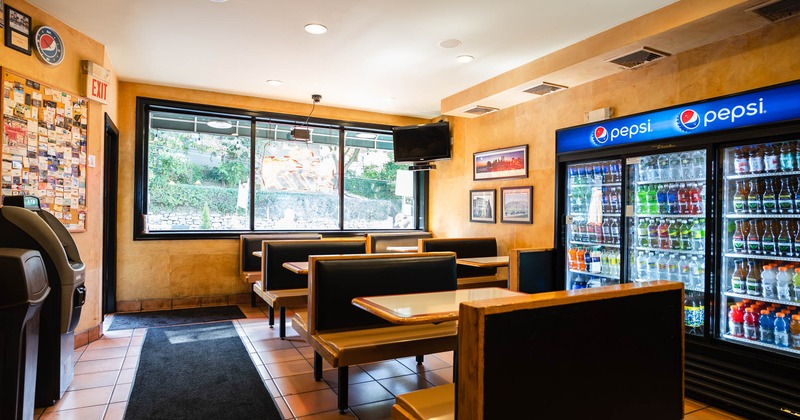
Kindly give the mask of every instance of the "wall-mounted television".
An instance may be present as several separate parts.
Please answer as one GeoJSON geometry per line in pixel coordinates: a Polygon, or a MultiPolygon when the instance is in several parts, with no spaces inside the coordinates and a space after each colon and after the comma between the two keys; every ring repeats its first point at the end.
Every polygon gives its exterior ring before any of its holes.
{"type": "Polygon", "coordinates": [[[398,127],[393,127],[393,139],[394,161],[398,163],[420,163],[451,158],[451,136],[448,122],[439,122],[435,123],[398,127]]]}

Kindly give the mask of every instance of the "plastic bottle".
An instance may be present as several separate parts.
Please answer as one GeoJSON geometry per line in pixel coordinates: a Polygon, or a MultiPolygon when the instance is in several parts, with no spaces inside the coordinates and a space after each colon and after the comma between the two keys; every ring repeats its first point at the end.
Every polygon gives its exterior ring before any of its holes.
{"type": "Polygon", "coordinates": [[[762,293],[761,288],[761,273],[755,261],[748,261],[748,272],[746,276],[746,284],[747,294],[751,296],[761,296],[762,293]]]}
{"type": "Polygon", "coordinates": [[[657,203],[657,209],[656,214],[668,214],[667,196],[668,188],[667,184],[658,184],[658,188],[656,193],[657,203]]]}
{"type": "Polygon", "coordinates": [[[744,268],[743,260],[734,260],[735,268],[731,277],[731,291],[734,293],[742,294],[746,293],[746,287],[745,283],[746,279],[746,271],[744,268]]]}
{"type": "Polygon", "coordinates": [[[700,150],[696,150],[691,154],[691,158],[693,162],[693,178],[698,179],[705,179],[706,173],[705,152],[700,150]]]}
{"type": "Polygon", "coordinates": [[[748,213],[755,214],[759,214],[763,213],[763,203],[762,205],[760,190],[757,179],[752,179],[750,182],[750,186],[749,193],[747,198],[748,208],[748,213]]]}
{"type": "Polygon", "coordinates": [[[574,290],[579,289],[583,289],[587,287],[587,280],[581,275],[577,275],[573,280],[572,289],[574,290]]]}
{"type": "Polygon", "coordinates": [[[589,268],[589,273],[601,273],[601,247],[595,247],[590,253],[591,258],[589,268]]]}
{"type": "Polygon", "coordinates": [[[610,243],[615,244],[619,244],[620,242],[619,231],[619,226],[616,218],[611,218],[610,229],[611,236],[611,240],[610,243]]]}
{"type": "Polygon", "coordinates": [[[745,246],[746,242],[743,231],[743,220],[735,220],[736,227],[732,237],[733,253],[742,253],[746,252],[745,246]]]}
{"type": "Polygon", "coordinates": [[[748,160],[748,154],[746,148],[742,147],[737,147],[734,152],[734,168],[737,175],[742,175],[747,174],[750,172],[748,160]]]}
{"type": "Polygon", "coordinates": [[[692,332],[703,325],[704,311],[704,305],[702,301],[702,298],[693,292],[685,292],[684,306],[685,312],[685,325],[690,332],[692,332]]]}
{"type": "Polygon", "coordinates": [[[609,252],[602,251],[600,257],[600,272],[604,274],[611,274],[611,272],[609,260],[609,252]]]}
{"type": "Polygon", "coordinates": [[[680,154],[674,153],[669,155],[670,179],[677,180],[681,178],[681,163],[680,154]]]}
{"type": "Polygon", "coordinates": [[[779,268],[779,272],[776,276],[776,288],[777,298],[780,300],[789,300],[791,297],[792,281],[791,277],[789,273],[789,267],[784,266],[779,268]]]}
{"type": "Polygon", "coordinates": [[[669,233],[670,221],[667,219],[662,219],[661,223],[658,227],[659,244],[659,248],[664,249],[669,249],[670,247],[669,233]]]}
{"type": "Polygon", "coordinates": [[[680,232],[682,224],[678,221],[670,220],[668,229],[669,243],[669,248],[675,250],[681,249],[681,239],[680,232]]]}
{"type": "Polygon", "coordinates": [[[700,192],[697,183],[692,183],[687,186],[688,196],[688,214],[702,214],[702,202],[700,192]]]}
{"type": "Polygon", "coordinates": [[[794,202],[794,198],[787,178],[781,178],[781,185],[778,196],[778,206],[779,212],[784,214],[791,213],[795,213],[794,202]]]}
{"type": "Polygon", "coordinates": [[[678,281],[683,282],[686,288],[691,285],[691,268],[689,260],[687,260],[685,255],[681,255],[678,263],[679,273],[679,277],[678,281]]]}
{"type": "Polygon", "coordinates": [[[667,191],[667,195],[666,199],[667,201],[666,210],[668,214],[679,214],[680,210],[678,198],[678,188],[677,184],[670,184],[667,191]]]}
{"type": "Polygon", "coordinates": [[[794,314],[790,323],[789,327],[790,333],[790,346],[796,350],[800,350],[800,315],[794,314]]]}
{"type": "Polygon", "coordinates": [[[771,178],[767,178],[764,183],[765,185],[762,197],[762,202],[763,208],[765,213],[769,214],[773,214],[778,213],[778,208],[777,196],[774,190],[774,183],[771,178]]]}
{"type": "Polygon", "coordinates": [[[693,250],[692,231],[691,221],[687,220],[680,224],[678,229],[680,238],[679,242],[681,250],[693,250]]]}
{"type": "Polygon", "coordinates": [[[671,179],[670,174],[669,162],[669,158],[667,154],[662,154],[658,156],[657,160],[659,172],[659,179],[666,181],[671,179]]]}
{"type": "Polygon", "coordinates": [[[647,272],[648,270],[648,265],[647,258],[644,253],[644,251],[639,251],[636,258],[636,268],[637,278],[639,281],[646,280],[648,276],[647,272]]]}
{"type": "Polygon", "coordinates": [[[758,340],[759,336],[758,331],[758,319],[752,307],[745,309],[745,314],[743,318],[743,322],[744,338],[751,340],[758,340]]]}
{"type": "Polygon", "coordinates": [[[795,169],[795,160],[794,151],[792,146],[790,142],[785,142],[781,144],[780,151],[780,155],[779,159],[781,171],[785,172],[794,171],[795,169]]]}
{"type": "Polygon", "coordinates": [[[568,251],[569,267],[571,269],[577,269],[578,266],[577,261],[577,247],[570,247],[568,251]]]}
{"type": "Polygon", "coordinates": [[[764,157],[763,146],[759,145],[760,146],[751,147],[749,154],[748,162],[750,169],[750,174],[758,174],[764,172],[764,157]]]}
{"type": "Polygon", "coordinates": [[[745,186],[745,181],[741,180],[736,180],[736,186],[732,202],[733,202],[733,209],[735,213],[745,213],[748,211],[747,200],[747,196],[748,192],[745,186]]]}
{"type": "Polygon", "coordinates": [[[765,146],[763,165],[764,163],[764,171],[768,173],[774,173],[778,172],[779,168],[779,152],[771,143],[765,146]]]}
{"type": "Polygon", "coordinates": [[[652,248],[659,248],[659,237],[658,232],[659,222],[654,218],[650,220],[650,224],[648,225],[649,247],[652,248]]]}
{"type": "Polygon", "coordinates": [[[648,211],[646,212],[649,214],[658,214],[659,210],[659,204],[657,195],[658,191],[658,185],[650,185],[647,194],[648,211]]]}
{"type": "Polygon", "coordinates": [[[678,207],[677,214],[690,214],[690,203],[691,199],[690,192],[685,183],[680,183],[677,191],[678,207]]]}
{"type": "Polygon", "coordinates": [[[796,268],[795,273],[792,279],[792,294],[795,301],[800,301],[800,268],[796,268]]]}
{"type": "Polygon", "coordinates": [[[612,253],[613,257],[611,261],[610,262],[612,269],[612,274],[619,277],[621,268],[620,267],[620,252],[616,250],[612,253]]]}
{"type": "Polygon", "coordinates": [[[649,206],[647,200],[647,194],[649,187],[648,185],[639,185],[637,188],[636,197],[637,201],[636,202],[636,212],[639,214],[645,214],[649,213],[649,206]]]}
{"type": "Polygon", "coordinates": [[[729,332],[732,336],[737,337],[744,337],[743,322],[743,315],[740,311],[738,305],[730,305],[730,310],[728,314],[729,328],[729,332]]]}
{"type": "Polygon", "coordinates": [[[778,255],[783,256],[791,256],[792,252],[792,239],[789,234],[788,224],[787,220],[780,220],[781,226],[780,232],[777,238],[778,255]]]}
{"type": "Polygon", "coordinates": [[[603,243],[611,243],[611,238],[610,221],[608,218],[604,218],[601,226],[602,234],[602,240],[598,240],[598,242],[603,243]]]}
{"type": "Polygon", "coordinates": [[[610,167],[610,162],[602,162],[601,164],[602,182],[606,183],[611,182],[610,167]]]}
{"type": "Polygon", "coordinates": [[[593,168],[592,172],[593,172],[592,182],[596,184],[599,184],[603,182],[602,166],[602,162],[598,161],[593,163],[593,168]]]}
{"type": "Polygon", "coordinates": [[[769,299],[777,299],[777,283],[776,274],[774,270],[772,265],[764,265],[762,272],[762,297],[769,299]]]}
{"type": "Polygon", "coordinates": [[[750,227],[748,235],[746,240],[747,242],[747,253],[755,255],[761,255],[761,237],[758,230],[757,223],[758,219],[750,219],[749,222],[750,227]]]}
{"type": "Polygon", "coordinates": [[[649,223],[649,219],[641,218],[637,227],[637,242],[639,246],[644,247],[649,247],[649,232],[648,227],[649,223]]]}
{"type": "Polygon", "coordinates": [[[699,262],[696,256],[693,256],[690,265],[690,279],[691,287],[697,289],[704,289],[704,279],[705,275],[704,262],[699,262]]]}
{"type": "Polygon", "coordinates": [[[656,263],[657,265],[657,269],[658,275],[656,279],[659,280],[668,280],[669,276],[667,263],[668,259],[664,253],[660,253],[656,263]]]}
{"type": "Polygon", "coordinates": [[[694,177],[693,170],[693,164],[691,156],[688,152],[684,152],[679,154],[680,166],[680,177],[684,179],[690,179],[694,177]]]}
{"type": "Polygon", "coordinates": [[[620,168],[621,162],[619,161],[612,161],[610,164],[610,182],[620,182],[621,180],[621,172],[620,168]]]}
{"type": "Polygon", "coordinates": [[[659,276],[658,275],[658,271],[657,258],[653,252],[650,252],[648,256],[647,262],[648,266],[648,271],[646,280],[657,280],[659,276]]]}
{"type": "Polygon", "coordinates": [[[705,223],[703,218],[695,220],[695,221],[690,230],[692,238],[691,249],[697,251],[703,251],[705,246],[705,223]]]}
{"type": "Polygon", "coordinates": [[[668,279],[670,281],[680,281],[679,270],[679,263],[676,254],[670,254],[670,255],[667,261],[667,265],[668,279]]]}
{"type": "Polygon", "coordinates": [[[769,315],[769,310],[764,309],[760,311],[760,316],[758,320],[759,330],[759,341],[765,343],[774,344],[774,324],[773,320],[769,315]]]}
{"type": "Polygon", "coordinates": [[[774,335],[775,345],[782,347],[789,347],[789,326],[787,321],[785,317],[785,313],[781,312],[776,313],[776,318],[774,322],[774,335]]]}
{"type": "Polygon", "coordinates": [[[763,255],[776,255],[777,249],[777,244],[773,229],[772,220],[766,219],[764,222],[764,230],[763,234],[761,238],[761,248],[763,255]]]}

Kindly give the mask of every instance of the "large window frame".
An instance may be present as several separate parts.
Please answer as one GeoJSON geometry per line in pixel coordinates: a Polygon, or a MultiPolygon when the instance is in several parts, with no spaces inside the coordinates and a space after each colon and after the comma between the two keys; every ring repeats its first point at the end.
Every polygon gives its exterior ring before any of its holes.
{"type": "MultiPolygon", "coordinates": [[[[390,229],[358,230],[345,228],[345,183],[344,156],[346,147],[345,132],[358,132],[380,134],[391,133],[392,126],[317,118],[300,115],[293,115],[189,103],[144,97],[136,97],[136,130],[135,147],[133,240],[169,239],[206,239],[217,238],[222,239],[237,238],[240,234],[295,232],[291,230],[255,230],[256,163],[257,125],[265,123],[291,124],[338,131],[339,135],[338,153],[339,211],[338,229],[327,229],[311,230],[329,236],[345,236],[362,235],[367,232],[386,231],[394,232],[428,230],[427,206],[428,198],[428,173],[423,171],[413,171],[413,227],[405,229],[390,229]],[[146,224],[148,188],[148,150],[150,130],[150,116],[152,112],[176,112],[190,116],[229,118],[250,121],[249,229],[235,230],[204,230],[146,231],[146,224]]],[[[310,232],[306,229],[301,232],[310,232]]]]}

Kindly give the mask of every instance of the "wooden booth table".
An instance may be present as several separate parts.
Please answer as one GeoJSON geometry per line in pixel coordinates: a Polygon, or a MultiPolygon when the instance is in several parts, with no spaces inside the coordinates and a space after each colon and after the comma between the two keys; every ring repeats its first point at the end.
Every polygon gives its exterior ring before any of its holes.
{"type": "Polygon", "coordinates": [[[490,257],[484,257],[462,258],[457,259],[457,264],[475,267],[484,268],[492,268],[507,267],[509,264],[509,256],[492,256],[490,257]]]}
{"type": "Polygon", "coordinates": [[[389,246],[385,248],[387,251],[396,252],[410,253],[419,251],[417,246],[389,246]]]}
{"type": "Polygon", "coordinates": [[[282,264],[282,267],[287,269],[297,274],[308,275],[309,263],[306,261],[300,261],[298,262],[286,262],[282,264]]]}

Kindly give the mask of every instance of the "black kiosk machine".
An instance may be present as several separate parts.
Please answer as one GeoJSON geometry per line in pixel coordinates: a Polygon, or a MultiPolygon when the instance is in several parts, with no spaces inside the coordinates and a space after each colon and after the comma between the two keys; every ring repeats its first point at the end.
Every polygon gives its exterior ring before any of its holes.
{"type": "Polygon", "coordinates": [[[36,407],[50,406],[59,400],[71,383],[74,375],[74,332],[79,320],[86,293],[85,283],[85,267],[73,238],[61,222],[52,215],[40,208],[38,198],[34,196],[5,196],[0,207],[0,247],[29,249],[39,251],[44,262],[51,292],[43,304],[40,317],[40,329],[35,402],[36,407]]]}

